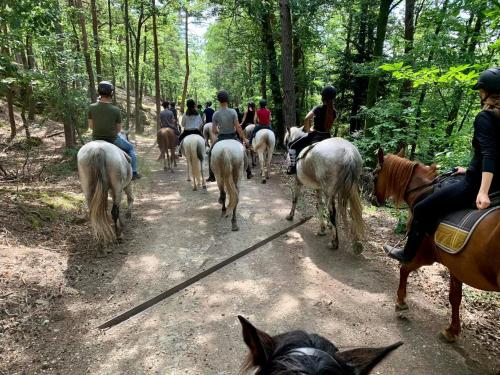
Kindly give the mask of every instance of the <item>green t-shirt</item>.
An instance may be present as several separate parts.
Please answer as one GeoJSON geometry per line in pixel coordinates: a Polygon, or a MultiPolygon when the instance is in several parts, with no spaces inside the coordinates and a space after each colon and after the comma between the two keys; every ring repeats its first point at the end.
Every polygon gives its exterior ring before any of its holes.
{"type": "Polygon", "coordinates": [[[93,127],[92,136],[94,140],[103,140],[113,142],[117,136],[116,124],[121,123],[121,114],[119,108],[118,108],[110,103],[99,102],[99,101],[90,105],[87,118],[93,120],[93,127]]]}

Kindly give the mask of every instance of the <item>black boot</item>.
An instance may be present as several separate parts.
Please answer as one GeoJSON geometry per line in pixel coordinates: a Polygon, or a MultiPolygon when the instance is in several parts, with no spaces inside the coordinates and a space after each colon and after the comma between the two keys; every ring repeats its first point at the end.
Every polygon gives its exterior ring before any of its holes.
{"type": "Polygon", "coordinates": [[[246,170],[247,175],[247,179],[251,179],[253,176],[252,171],[251,173],[251,169],[249,166],[246,170]]]}
{"type": "Polygon", "coordinates": [[[407,263],[411,262],[414,258],[421,244],[422,240],[424,236],[424,232],[419,228],[416,222],[414,222],[410,230],[405,247],[403,249],[395,247],[388,245],[384,245],[384,250],[388,256],[399,261],[403,263],[407,263]]]}
{"type": "Polygon", "coordinates": [[[296,174],[296,150],[292,149],[290,149],[288,150],[289,160],[289,165],[286,172],[287,175],[292,175],[296,174]]]}

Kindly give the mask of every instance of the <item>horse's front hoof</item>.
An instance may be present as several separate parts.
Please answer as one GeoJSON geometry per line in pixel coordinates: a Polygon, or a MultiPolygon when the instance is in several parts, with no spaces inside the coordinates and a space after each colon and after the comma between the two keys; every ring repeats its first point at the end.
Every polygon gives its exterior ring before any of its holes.
{"type": "Polygon", "coordinates": [[[166,171],[169,169],[166,167],[165,166],[163,170],[166,171]]]}
{"type": "Polygon", "coordinates": [[[195,187],[197,186],[193,187],[193,191],[197,191],[197,187],[195,187]]]}
{"type": "Polygon", "coordinates": [[[338,250],[339,246],[339,245],[338,241],[334,240],[333,239],[330,243],[330,249],[334,250],[338,250]]]}
{"type": "Polygon", "coordinates": [[[206,193],[207,192],[207,188],[206,185],[203,185],[202,187],[203,193],[206,193]]]}
{"type": "Polygon", "coordinates": [[[266,179],[262,179],[262,184],[266,184],[267,183],[266,179]]]}
{"type": "Polygon", "coordinates": [[[286,216],[286,220],[291,221],[293,221],[294,217],[295,216],[290,214],[286,216]]]}
{"type": "Polygon", "coordinates": [[[233,223],[232,226],[232,231],[239,231],[239,228],[237,224],[233,223]]]}
{"type": "Polygon", "coordinates": [[[440,332],[441,337],[448,343],[455,343],[458,339],[458,335],[451,332],[449,328],[445,329],[440,332]]]}
{"type": "Polygon", "coordinates": [[[363,251],[363,246],[360,242],[356,241],[353,245],[353,250],[356,255],[358,255],[362,253],[363,251]]]}
{"type": "Polygon", "coordinates": [[[398,312],[405,311],[409,309],[409,307],[406,302],[402,302],[402,303],[397,302],[395,305],[395,311],[398,312]]]}

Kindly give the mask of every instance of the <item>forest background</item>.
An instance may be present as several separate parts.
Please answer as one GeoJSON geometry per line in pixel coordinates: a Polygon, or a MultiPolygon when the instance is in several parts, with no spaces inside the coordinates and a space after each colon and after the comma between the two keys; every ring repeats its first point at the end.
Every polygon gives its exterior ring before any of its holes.
{"type": "Polygon", "coordinates": [[[497,0],[276,0],[216,0],[212,1],[108,0],[3,0],[0,6],[0,96],[5,98],[10,124],[10,140],[25,137],[29,140],[32,128],[45,126],[46,119],[63,122],[67,155],[76,155],[76,149],[89,139],[86,117],[88,104],[96,100],[96,83],[104,79],[112,81],[123,93],[116,104],[122,109],[125,127],[132,135],[159,126],[158,122],[148,124],[143,112],[143,97],[148,94],[156,98],[158,114],[161,100],[175,100],[182,112],[187,97],[203,104],[208,100],[215,101],[216,90],[225,89],[230,92],[233,106],[244,110],[248,101],[266,98],[274,115],[273,124],[281,141],[288,126],[299,125],[308,111],[320,102],[319,94],[323,85],[332,84],[338,89],[336,104],[340,116],[332,132],[354,141],[361,151],[368,166],[374,162],[374,150],[381,146],[391,152],[405,146],[408,156],[426,163],[437,162],[444,168],[468,164],[473,118],[480,110],[479,97],[471,88],[480,71],[500,64],[500,5],[497,0]],[[21,133],[14,117],[14,106],[20,110],[23,124],[21,133]]]}

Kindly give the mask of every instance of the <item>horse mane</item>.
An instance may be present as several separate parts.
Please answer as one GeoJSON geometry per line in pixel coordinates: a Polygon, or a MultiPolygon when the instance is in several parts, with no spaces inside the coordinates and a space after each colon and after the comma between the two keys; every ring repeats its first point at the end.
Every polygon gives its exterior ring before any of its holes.
{"type": "Polygon", "coordinates": [[[398,205],[404,201],[405,192],[413,174],[415,167],[420,163],[392,154],[387,154],[384,159],[383,167],[386,171],[386,197],[392,196],[396,205],[398,205]]]}

